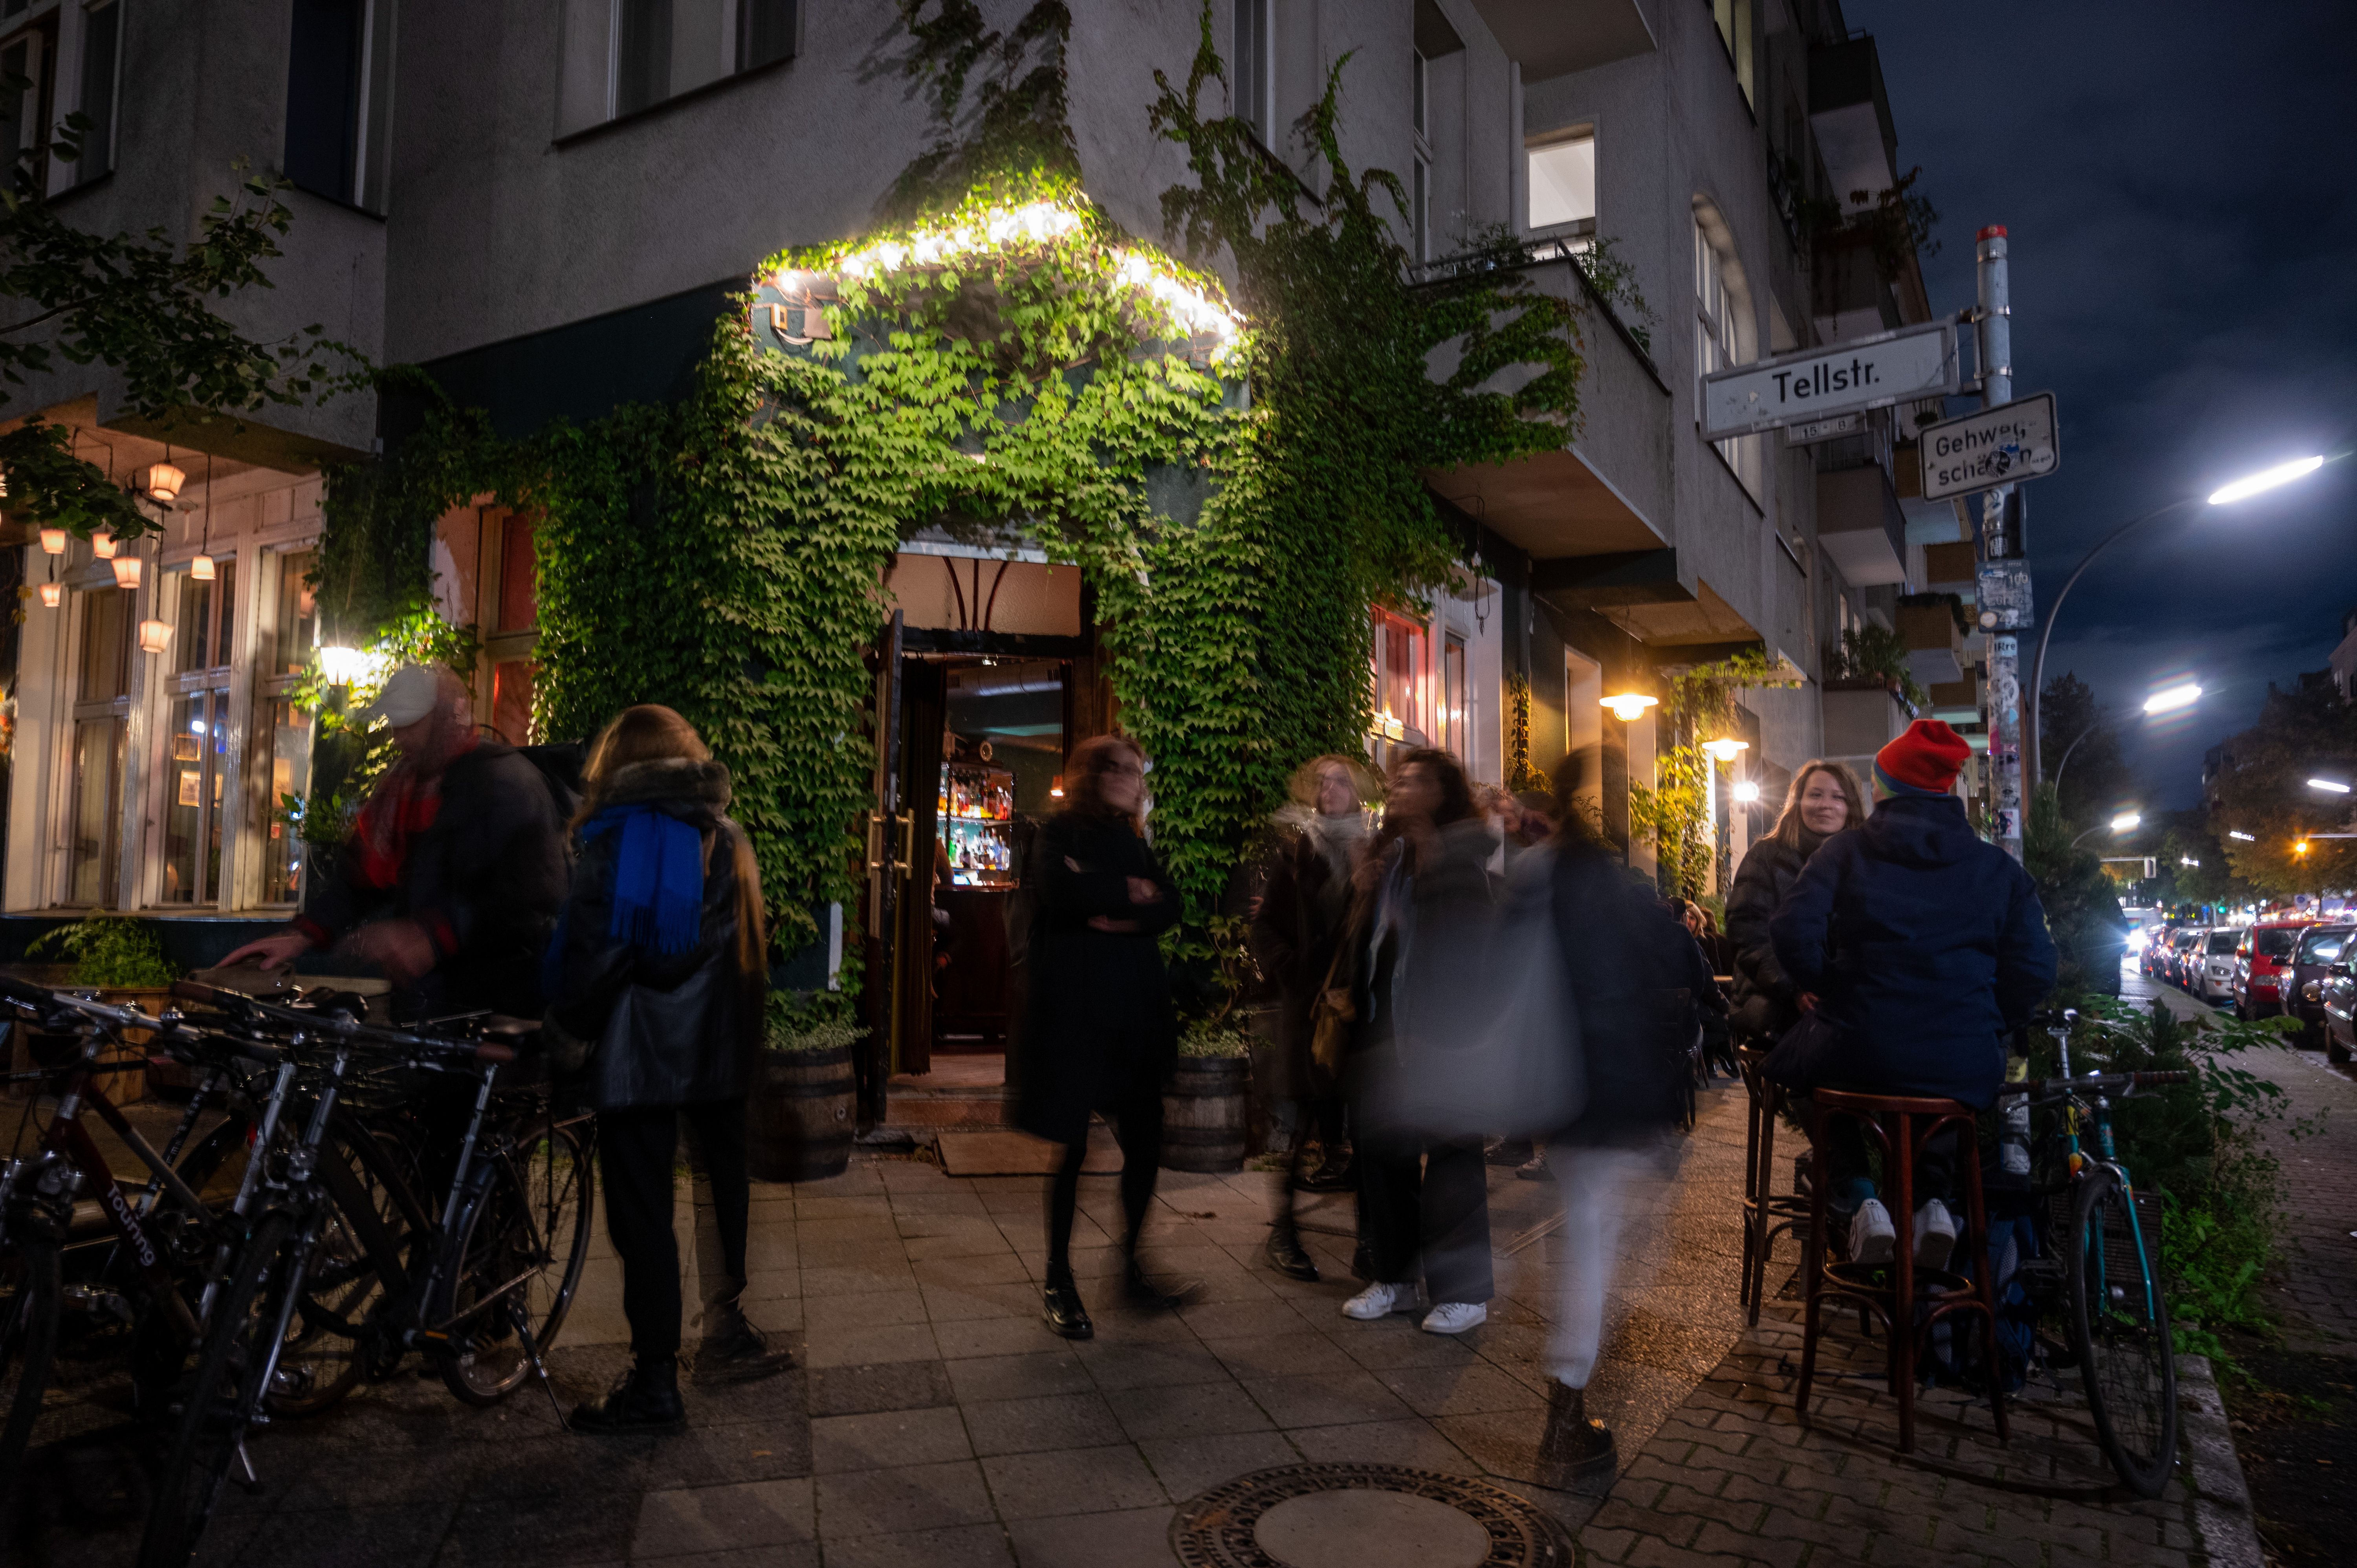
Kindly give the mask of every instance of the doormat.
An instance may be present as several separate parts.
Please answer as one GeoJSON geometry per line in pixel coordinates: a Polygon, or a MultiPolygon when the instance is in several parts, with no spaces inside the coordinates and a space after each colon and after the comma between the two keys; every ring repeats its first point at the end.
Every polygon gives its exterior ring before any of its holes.
{"type": "MultiPolygon", "coordinates": [[[[935,1140],[944,1175],[954,1176],[1052,1175],[1060,1161],[1063,1146],[1011,1128],[940,1132],[935,1140]]],[[[1115,1174],[1122,1168],[1123,1157],[1108,1126],[1091,1125],[1089,1147],[1082,1167],[1084,1174],[1115,1174]]]]}
{"type": "Polygon", "coordinates": [[[1251,1474],[1220,1485],[1182,1505],[1168,1529],[1170,1544],[1185,1568],[1569,1568],[1575,1558],[1569,1539],[1556,1520],[1522,1498],[1482,1481],[1388,1465],[1328,1462],[1284,1466],[1251,1474]]]}

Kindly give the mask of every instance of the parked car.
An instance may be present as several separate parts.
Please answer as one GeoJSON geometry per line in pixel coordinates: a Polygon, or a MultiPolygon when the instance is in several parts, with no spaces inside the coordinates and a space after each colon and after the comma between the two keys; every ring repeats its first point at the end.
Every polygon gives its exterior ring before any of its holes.
{"type": "Polygon", "coordinates": [[[2233,1001],[2236,952],[2244,936],[2244,928],[2217,926],[2199,934],[2198,942],[2187,950],[2183,958],[2185,989],[2199,1000],[2212,1004],[2233,1001]]]}
{"type": "Polygon", "coordinates": [[[2322,1043],[2323,1022],[2322,986],[2330,965],[2341,961],[2352,939],[2357,937],[2357,925],[2324,925],[2311,927],[2303,936],[2293,959],[2284,990],[2287,996],[2286,1014],[2300,1020],[2305,1027],[2300,1042],[2309,1048],[2318,1048],[2322,1043]]]}
{"type": "Polygon", "coordinates": [[[2162,978],[2182,988],[2188,987],[2188,959],[2198,948],[2206,930],[2203,927],[2180,928],[2175,934],[2163,961],[2162,978]]]}
{"type": "Polygon", "coordinates": [[[2357,1006],[2357,976],[2353,976],[2351,963],[2345,959],[2330,962],[2319,988],[2321,1023],[2324,1048],[2329,1059],[2336,1063],[2349,1061],[2357,1050],[2357,1023],[2352,1023],[2352,1006],[2357,1006]]]}
{"type": "Polygon", "coordinates": [[[2276,1015],[2283,1010],[2284,986],[2289,974],[2289,962],[2299,946],[2300,934],[2315,924],[2303,918],[2262,921],[2247,929],[2237,950],[2234,974],[2231,989],[2237,1015],[2246,1020],[2276,1015]]]}
{"type": "Polygon", "coordinates": [[[2171,924],[2155,929],[2141,957],[2141,966],[2146,975],[2158,979],[2169,979],[2177,940],[2183,929],[2171,924]]]}

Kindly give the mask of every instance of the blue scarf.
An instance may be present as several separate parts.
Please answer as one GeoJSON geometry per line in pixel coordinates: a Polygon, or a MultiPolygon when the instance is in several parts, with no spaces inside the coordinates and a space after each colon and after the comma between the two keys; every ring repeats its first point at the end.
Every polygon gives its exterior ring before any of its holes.
{"type": "MultiPolygon", "coordinates": [[[[697,828],[647,805],[628,805],[603,811],[582,826],[581,839],[584,845],[619,828],[621,835],[613,874],[608,936],[619,942],[667,954],[689,951],[700,943],[704,882],[702,834],[697,828]]],[[[544,992],[551,997],[558,995],[570,911],[569,906],[551,943],[544,963],[544,992]]]]}

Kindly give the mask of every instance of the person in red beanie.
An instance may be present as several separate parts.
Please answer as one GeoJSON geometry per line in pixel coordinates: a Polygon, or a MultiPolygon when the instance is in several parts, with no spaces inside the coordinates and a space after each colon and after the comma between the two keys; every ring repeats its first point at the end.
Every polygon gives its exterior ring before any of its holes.
{"type": "MultiPolygon", "coordinates": [[[[2004,1077],[2007,1038],[2023,1025],[2056,978],[2057,956],[2031,878],[2018,863],[1975,834],[1952,786],[1972,750],[1944,722],[1919,719],[1874,758],[1874,810],[1864,826],[1831,836],[1808,863],[1770,924],[1774,950],[1811,1015],[1787,1036],[1766,1065],[1770,1076],[1802,1092],[1819,1087],[1954,1099],[1980,1109],[1991,1104],[2004,1077]]],[[[1828,1130],[1832,1207],[1849,1217],[1852,1260],[1872,1266],[1888,1262],[1895,1250],[1896,1230],[1870,1179],[1862,1136],[1852,1120],[1836,1117],[1828,1130]]],[[[1920,1266],[1944,1268],[1956,1235],[1953,1185],[1956,1151],[1953,1128],[1927,1146],[1919,1164],[1913,1249],[1920,1266]]]]}

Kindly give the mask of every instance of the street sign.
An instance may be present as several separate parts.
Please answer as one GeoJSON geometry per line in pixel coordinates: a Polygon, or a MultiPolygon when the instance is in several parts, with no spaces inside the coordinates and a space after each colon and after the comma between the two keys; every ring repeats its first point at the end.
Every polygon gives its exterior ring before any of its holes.
{"type": "Polygon", "coordinates": [[[1924,427],[1919,433],[1923,500],[1934,501],[2054,473],[2060,465],[2055,396],[2050,391],[1924,427]]]}
{"type": "Polygon", "coordinates": [[[1880,334],[1721,371],[1704,378],[1703,421],[1705,436],[1714,440],[1956,392],[1961,384],[1953,328],[1949,323],[1932,323],[1880,334]]]}
{"type": "Polygon", "coordinates": [[[1785,431],[1786,446],[1798,446],[1846,435],[1865,433],[1867,427],[1867,414],[1861,411],[1815,419],[1787,426],[1785,431]]]}

